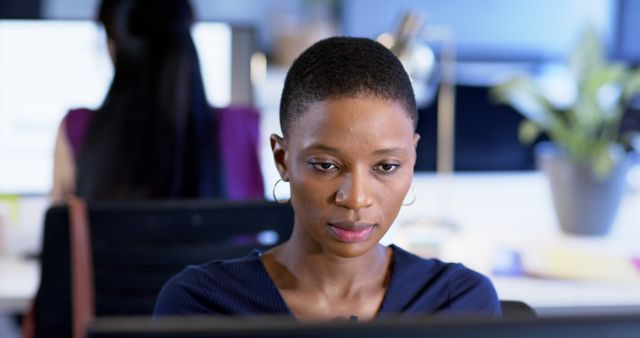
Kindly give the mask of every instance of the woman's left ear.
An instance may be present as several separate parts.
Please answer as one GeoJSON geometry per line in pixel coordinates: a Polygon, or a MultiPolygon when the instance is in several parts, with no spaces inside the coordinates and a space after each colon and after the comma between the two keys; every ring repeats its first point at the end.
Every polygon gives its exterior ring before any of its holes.
{"type": "Polygon", "coordinates": [[[288,167],[286,163],[286,154],[285,139],[275,134],[270,135],[270,142],[273,154],[274,162],[282,180],[289,181],[288,172],[288,167]]]}

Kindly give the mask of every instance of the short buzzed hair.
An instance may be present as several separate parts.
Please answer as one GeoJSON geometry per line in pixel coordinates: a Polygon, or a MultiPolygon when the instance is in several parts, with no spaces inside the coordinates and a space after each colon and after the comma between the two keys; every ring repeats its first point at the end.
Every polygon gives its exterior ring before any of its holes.
{"type": "Polygon", "coordinates": [[[284,138],[288,136],[292,124],[304,114],[311,104],[328,99],[371,95],[385,100],[396,101],[403,107],[411,120],[415,129],[418,119],[417,107],[411,81],[400,61],[391,51],[376,41],[364,38],[344,37],[332,37],[316,43],[303,52],[294,62],[287,74],[281,98],[280,109],[280,123],[284,138]]]}

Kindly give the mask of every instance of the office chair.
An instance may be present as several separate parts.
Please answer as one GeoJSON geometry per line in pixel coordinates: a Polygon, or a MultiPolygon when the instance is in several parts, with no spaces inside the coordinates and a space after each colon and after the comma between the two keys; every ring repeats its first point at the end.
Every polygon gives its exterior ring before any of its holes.
{"type": "Polygon", "coordinates": [[[124,202],[95,203],[88,206],[80,199],[70,199],[68,206],[53,207],[48,210],[45,219],[42,259],[42,281],[36,297],[34,311],[35,337],[81,337],[84,333],[84,325],[94,316],[108,316],[151,315],[157,294],[167,280],[188,265],[204,263],[211,260],[244,256],[253,248],[267,249],[285,241],[291,232],[293,221],[293,212],[290,206],[265,201],[243,202],[210,201],[124,202]]]}
{"type": "Polygon", "coordinates": [[[36,337],[59,338],[69,338],[71,334],[71,290],[70,286],[71,280],[69,238],[69,221],[67,207],[53,206],[48,209],[45,215],[42,239],[42,246],[40,258],[40,284],[35,298],[23,321],[23,337],[27,338],[36,337]]]}
{"type": "Polygon", "coordinates": [[[502,317],[508,319],[531,319],[537,317],[535,310],[525,303],[521,301],[509,300],[502,300],[500,302],[502,313],[502,317]]]}

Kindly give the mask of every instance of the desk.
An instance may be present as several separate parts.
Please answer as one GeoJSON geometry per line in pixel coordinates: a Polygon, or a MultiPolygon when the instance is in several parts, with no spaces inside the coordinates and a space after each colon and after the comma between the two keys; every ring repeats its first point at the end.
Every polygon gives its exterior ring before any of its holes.
{"type": "MultiPolygon", "coordinates": [[[[620,280],[615,275],[609,280],[576,280],[502,276],[494,274],[491,262],[495,262],[496,254],[507,249],[525,253],[525,260],[529,267],[536,267],[536,253],[559,247],[573,248],[580,252],[590,252],[613,260],[620,256],[634,255],[640,258],[640,193],[630,194],[625,198],[618,217],[611,233],[604,237],[584,238],[565,235],[557,227],[545,177],[538,173],[515,173],[457,174],[442,181],[433,174],[417,173],[413,183],[417,196],[416,202],[411,206],[403,207],[388,235],[382,241],[386,243],[395,242],[401,246],[417,252],[425,249],[424,244],[445,261],[458,261],[489,276],[496,286],[500,298],[521,300],[547,313],[558,313],[568,308],[581,307],[616,307],[625,306],[640,310],[640,283],[620,280]],[[455,226],[455,231],[448,232],[436,227],[425,226],[433,217],[448,218],[455,226]]],[[[39,277],[37,262],[0,255],[0,312],[21,312],[25,310],[36,289],[39,277]]]]}
{"type": "Polygon", "coordinates": [[[0,256],[0,314],[25,313],[29,306],[31,300],[37,289],[39,280],[39,264],[34,259],[25,259],[7,256],[0,256]]]}
{"type": "Polygon", "coordinates": [[[438,257],[446,261],[458,261],[489,276],[494,283],[501,299],[517,299],[550,313],[557,309],[577,307],[633,307],[640,311],[640,268],[631,276],[603,276],[599,271],[601,263],[620,263],[623,258],[640,257],[640,193],[629,193],[624,200],[611,233],[601,237],[582,237],[563,234],[556,224],[550,193],[545,176],[536,172],[520,173],[458,174],[442,179],[433,174],[416,173],[413,184],[417,197],[416,203],[408,207],[403,207],[392,229],[383,241],[394,242],[415,252],[438,257]],[[504,252],[518,252],[527,268],[543,272],[548,268],[555,273],[581,276],[577,279],[510,277],[493,273],[495,260],[504,252]],[[592,269],[570,271],[572,267],[555,266],[543,255],[551,253],[557,257],[559,250],[565,250],[583,264],[586,257],[598,257],[592,269]],[[452,227],[434,225],[433,218],[448,220],[452,227]],[[569,271],[556,271],[563,268],[569,271]]]}
{"type": "Polygon", "coordinates": [[[38,287],[40,273],[38,261],[34,259],[27,259],[22,257],[31,256],[40,252],[40,243],[45,212],[49,204],[48,196],[42,195],[32,195],[28,196],[3,196],[0,200],[0,242],[0,313],[25,313],[38,287]]]}

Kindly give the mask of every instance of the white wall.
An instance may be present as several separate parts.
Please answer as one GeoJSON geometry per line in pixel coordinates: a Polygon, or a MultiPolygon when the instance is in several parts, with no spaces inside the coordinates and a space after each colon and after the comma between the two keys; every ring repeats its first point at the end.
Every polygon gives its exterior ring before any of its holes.
{"type": "Polygon", "coordinates": [[[405,11],[412,10],[422,14],[429,23],[448,26],[454,30],[460,54],[470,53],[506,55],[529,55],[543,58],[559,56],[567,51],[575,40],[578,33],[588,21],[598,28],[605,39],[610,40],[617,0],[439,0],[348,0],[343,2],[343,27],[346,34],[360,36],[374,37],[383,32],[393,29],[405,11]]]}

